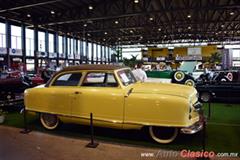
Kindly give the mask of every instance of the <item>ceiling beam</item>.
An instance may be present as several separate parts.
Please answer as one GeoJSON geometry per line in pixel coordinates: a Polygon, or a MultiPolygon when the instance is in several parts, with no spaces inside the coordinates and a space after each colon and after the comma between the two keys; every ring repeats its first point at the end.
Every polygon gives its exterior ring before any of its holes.
{"type": "Polygon", "coordinates": [[[5,12],[18,10],[23,9],[34,7],[45,5],[50,5],[48,4],[56,3],[61,1],[63,0],[52,0],[50,1],[43,2],[37,3],[36,3],[25,5],[14,7],[5,9],[1,9],[0,12],[0,13],[4,13],[5,12]]]}
{"type": "MultiPolygon", "coordinates": [[[[147,16],[153,14],[165,14],[169,12],[173,12],[177,14],[178,13],[186,11],[193,12],[197,10],[206,11],[207,13],[207,10],[239,10],[240,8],[240,6],[232,5],[220,5],[218,6],[208,6],[200,8],[196,7],[186,8],[170,8],[147,11],[148,10],[143,10],[136,12],[133,11],[128,13],[122,13],[117,15],[113,13],[108,13],[108,15],[102,14],[103,15],[92,16],[90,15],[86,17],[86,14],[82,14],[78,15],[78,18],[72,18],[75,16],[68,17],[67,16],[65,20],[60,20],[60,21],[57,19],[53,21],[54,20],[48,20],[48,18],[46,17],[42,19],[45,19],[47,21],[39,22],[39,25],[50,25],[48,26],[54,25],[69,24],[82,22],[93,21],[106,20],[113,19],[117,19],[129,17],[139,16],[143,15],[147,16]]],[[[78,11],[74,12],[74,8],[72,11],[70,8],[71,13],[79,13],[78,11]]],[[[83,10],[82,9],[82,13],[87,11],[83,10]]],[[[62,16],[61,19],[64,19],[62,16]]]]}

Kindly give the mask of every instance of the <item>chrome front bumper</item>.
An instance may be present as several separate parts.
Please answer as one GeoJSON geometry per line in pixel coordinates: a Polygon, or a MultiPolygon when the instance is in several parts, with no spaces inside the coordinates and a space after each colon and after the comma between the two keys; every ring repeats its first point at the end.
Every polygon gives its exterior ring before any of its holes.
{"type": "Polygon", "coordinates": [[[194,134],[202,130],[203,128],[203,122],[200,121],[191,126],[187,127],[181,128],[181,133],[186,134],[194,134]]]}

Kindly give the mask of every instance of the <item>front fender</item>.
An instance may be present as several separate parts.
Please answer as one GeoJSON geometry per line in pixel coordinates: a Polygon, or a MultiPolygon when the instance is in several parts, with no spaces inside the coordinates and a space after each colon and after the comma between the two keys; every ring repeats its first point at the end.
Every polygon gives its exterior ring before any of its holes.
{"type": "Polygon", "coordinates": [[[192,120],[189,119],[190,111],[190,106],[187,98],[170,95],[155,94],[133,93],[125,99],[125,100],[124,123],[139,124],[146,126],[152,126],[185,127],[193,124],[192,120]]]}

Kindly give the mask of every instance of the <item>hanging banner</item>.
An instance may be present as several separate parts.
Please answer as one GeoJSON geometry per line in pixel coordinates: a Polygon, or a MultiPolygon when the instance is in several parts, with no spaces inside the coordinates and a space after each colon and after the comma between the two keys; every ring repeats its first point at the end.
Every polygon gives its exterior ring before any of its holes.
{"type": "Polygon", "coordinates": [[[3,55],[7,54],[7,48],[0,47],[0,54],[3,55]]]}
{"type": "Polygon", "coordinates": [[[9,55],[16,56],[22,56],[23,54],[22,53],[22,49],[18,49],[10,48],[9,51],[9,55]]]}

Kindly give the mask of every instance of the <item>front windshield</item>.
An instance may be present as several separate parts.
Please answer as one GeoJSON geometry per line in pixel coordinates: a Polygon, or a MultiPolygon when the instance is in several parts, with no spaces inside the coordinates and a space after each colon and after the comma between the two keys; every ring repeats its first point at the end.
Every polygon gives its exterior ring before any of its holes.
{"type": "Polygon", "coordinates": [[[137,82],[137,81],[134,76],[132,72],[130,71],[132,70],[126,69],[124,70],[118,71],[117,73],[123,85],[126,86],[137,82]]]}
{"type": "Polygon", "coordinates": [[[179,69],[179,70],[189,72],[187,73],[191,73],[195,70],[194,69],[198,62],[194,61],[188,61],[190,62],[183,61],[179,69]]]}

